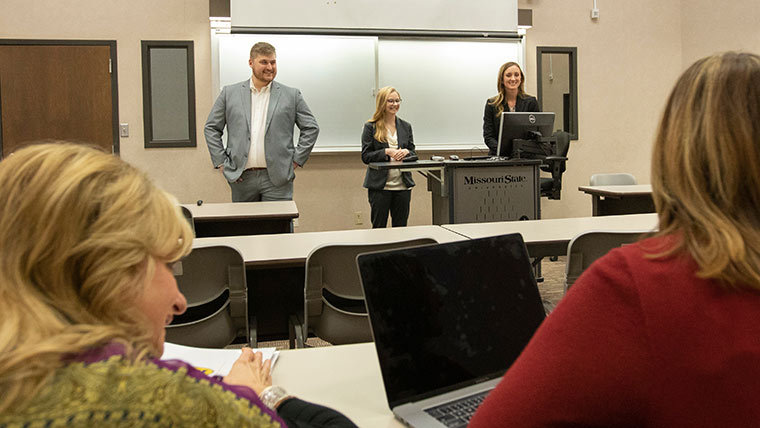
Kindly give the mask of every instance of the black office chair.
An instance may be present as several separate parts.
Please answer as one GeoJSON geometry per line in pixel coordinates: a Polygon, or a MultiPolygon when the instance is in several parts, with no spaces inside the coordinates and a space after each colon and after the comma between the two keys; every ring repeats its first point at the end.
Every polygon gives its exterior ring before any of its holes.
{"type": "Polygon", "coordinates": [[[543,162],[539,168],[543,171],[551,173],[552,177],[544,177],[540,178],[540,196],[549,198],[559,200],[562,186],[562,175],[566,168],[567,155],[570,143],[570,134],[563,131],[557,131],[553,136],[546,138],[541,137],[539,134],[528,139],[517,139],[513,140],[513,145],[512,158],[523,159],[539,159],[543,162]]]}
{"type": "Polygon", "coordinates": [[[562,182],[562,175],[566,169],[567,154],[569,150],[570,142],[570,134],[563,131],[559,131],[554,134],[556,142],[553,146],[553,154],[548,156],[542,157],[542,164],[539,168],[543,171],[551,173],[552,177],[544,177],[540,178],[540,195],[549,199],[559,200],[561,196],[562,182]]]}

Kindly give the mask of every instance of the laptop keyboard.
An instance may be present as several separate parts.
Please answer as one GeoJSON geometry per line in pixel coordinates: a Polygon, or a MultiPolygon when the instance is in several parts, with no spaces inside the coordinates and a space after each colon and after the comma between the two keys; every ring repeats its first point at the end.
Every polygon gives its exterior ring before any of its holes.
{"type": "Polygon", "coordinates": [[[446,426],[451,428],[466,427],[471,417],[490,391],[485,391],[431,408],[425,410],[426,413],[435,418],[446,426]]]}

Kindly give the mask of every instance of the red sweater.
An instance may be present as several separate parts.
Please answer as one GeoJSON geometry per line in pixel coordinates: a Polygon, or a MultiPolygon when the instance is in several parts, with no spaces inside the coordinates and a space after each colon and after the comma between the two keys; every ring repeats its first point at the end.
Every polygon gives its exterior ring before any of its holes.
{"type": "Polygon", "coordinates": [[[644,258],[645,251],[663,242],[660,237],[614,250],[591,266],[574,285],[552,314],[548,317],[497,387],[487,398],[473,417],[470,427],[648,426],[653,427],[727,427],[760,426],[760,292],[725,288],[714,281],[697,278],[694,260],[686,256],[657,259],[644,258]]]}

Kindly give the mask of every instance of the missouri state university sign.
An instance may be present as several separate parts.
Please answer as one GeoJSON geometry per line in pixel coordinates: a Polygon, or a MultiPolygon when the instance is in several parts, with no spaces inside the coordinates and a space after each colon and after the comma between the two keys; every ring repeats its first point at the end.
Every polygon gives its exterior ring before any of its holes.
{"type": "Polygon", "coordinates": [[[523,183],[528,181],[528,176],[523,175],[504,174],[506,175],[492,176],[463,176],[464,181],[464,185],[506,184],[519,183],[523,183]]]}

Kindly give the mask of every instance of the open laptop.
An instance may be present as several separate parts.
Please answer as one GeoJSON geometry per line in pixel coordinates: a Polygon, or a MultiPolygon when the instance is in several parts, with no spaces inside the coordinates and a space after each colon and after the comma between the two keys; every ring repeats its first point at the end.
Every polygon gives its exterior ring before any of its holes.
{"type": "Polygon", "coordinates": [[[545,317],[544,311],[523,240],[519,233],[502,236],[358,255],[357,260],[388,402],[395,416],[406,424],[415,427],[464,427],[475,409],[521,352],[545,317]]]}

